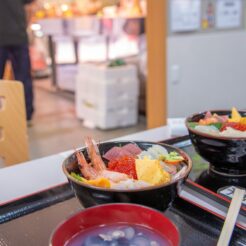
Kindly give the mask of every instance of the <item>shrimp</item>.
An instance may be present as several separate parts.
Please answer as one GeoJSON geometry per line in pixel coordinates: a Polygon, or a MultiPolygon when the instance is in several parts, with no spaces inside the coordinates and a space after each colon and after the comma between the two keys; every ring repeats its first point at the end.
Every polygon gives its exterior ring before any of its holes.
{"type": "Polygon", "coordinates": [[[105,178],[115,183],[125,180],[129,179],[127,175],[122,173],[106,170],[106,166],[105,165],[105,170],[99,170],[89,165],[84,156],[82,152],[76,151],[76,155],[78,162],[79,168],[82,174],[85,178],[89,180],[101,178],[105,178]]]}
{"type": "Polygon", "coordinates": [[[99,171],[106,170],[106,166],[102,159],[97,146],[90,136],[85,139],[85,143],[87,147],[87,151],[92,163],[94,168],[99,171]]]}
{"type": "Polygon", "coordinates": [[[108,179],[113,182],[116,183],[120,181],[126,180],[130,178],[125,174],[113,171],[105,170],[104,169],[101,173],[101,176],[108,179]]]}
{"type": "Polygon", "coordinates": [[[96,170],[88,164],[82,152],[76,151],[76,155],[78,162],[79,168],[82,174],[85,178],[91,180],[89,179],[93,179],[97,178],[98,174],[96,170]]]}

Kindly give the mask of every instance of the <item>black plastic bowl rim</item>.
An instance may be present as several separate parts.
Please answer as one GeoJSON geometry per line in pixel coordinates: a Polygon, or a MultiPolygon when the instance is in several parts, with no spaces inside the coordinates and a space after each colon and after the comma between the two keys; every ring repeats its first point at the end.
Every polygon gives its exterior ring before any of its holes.
{"type": "MultiPolygon", "coordinates": [[[[153,190],[159,189],[177,183],[182,180],[188,176],[191,170],[192,166],[192,161],[188,154],[186,153],[182,150],[173,146],[167,144],[145,141],[139,141],[126,140],[122,141],[111,141],[101,142],[100,145],[109,143],[120,144],[126,144],[130,142],[135,144],[142,143],[150,144],[155,145],[159,145],[165,147],[171,148],[175,151],[182,155],[184,157],[186,165],[187,165],[187,169],[184,175],[176,180],[168,183],[155,186],[151,186],[143,188],[135,189],[121,189],[103,188],[90,185],[83,183],[78,181],[70,175],[66,168],[65,164],[67,160],[68,159],[75,154],[75,152],[71,154],[64,160],[62,164],[62,168],[64,173],[68,179],[69,180],[77,184],[94,190],[110,192],[115,192],[119,193],[126,192],[132,193],[144,191],[153,190]]],[[[86,147],[82,147],[82,148],[77,149],[77,151],[82,151],[86,149],[86,147]]]]}
{"type": "MultiPolygon", "coordinates": [[[[186,128],[191,132],[197,135],[198,135],[212,139],[218,139],[227,141],[231,141],[236,140],[234,141],[242,140],[246,140],[246,137],[232,137],[220,136],[214,135],[207,133],[201,132],[190,127],[188,124],[189,123],[194,122],[190,120],[196,116],[203,115],[204,115],[209,111],[212,113],[223,112],[225,112],[225,115],[228,115],[228,112],[231,112],[231,110],[208,110],[208,111],[199,112],[187,117],[185,121],[186,128]]],[[[246,110],[241,110],[237,112],[241,113],[246,114],[246,110]]]]}

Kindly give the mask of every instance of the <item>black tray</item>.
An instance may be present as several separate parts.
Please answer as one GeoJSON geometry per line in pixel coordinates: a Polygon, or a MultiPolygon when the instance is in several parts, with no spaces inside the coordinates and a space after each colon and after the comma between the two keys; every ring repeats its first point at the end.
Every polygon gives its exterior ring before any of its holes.
{"type": "MultiPolygon", "coordinates": [[[[49,240],[54,229],[58,224],[75,213],[82,209],[76,198],[71,198],[62,202],[54,204],[43,209],[4,223],[0,225],[0,245],[19,245],[40,246],[49,244],[49,240]]],[[[178,197],[172,205],[164,214],[172,220],[176,225],[181,235],[181,245],[194,246],[200,245],[201,246],[216,245],[221,229],[223,225],[223,221],[217,217],[183,200],[178,197]]],[[[235,228],[230,245],[246,245],[245,231],[244,231],[239,228],[235,228]]]]}
{"type": "MultiPolygon", "coordinates": [[[[4,205],[0,207],[0,245],[33,245],[37,246],[42,245],[48,245],[50,236],[55,227],[62,221],[83,208],[78,202],[68,184],[62,185],[45,191],[4,205]]],[[[181,235],[181,245],[216,245],[221,229],[223,225],[223,221],[219,215],[199,205],[192,203],[181,198],[177,198],[171,206],[165,213],[177,226],[181,235]]],[[[193,182],[191,178],[184,187],[184,191],[202,199],[225,212],[228,208],[229,202],[212,192],[197,185],[193,182]]],[[[245,230],[241,229],[239,224],[234,231],[230,245],[246,245],[245,230]]],[[[174,144],[179,147],[185,146],[186,147],[190,145],[188,137],[172,139],[164,142],[174,144]]],[[[243,223],[246,217],[244,209],[241,209],[240,216],[243,223]]]]}

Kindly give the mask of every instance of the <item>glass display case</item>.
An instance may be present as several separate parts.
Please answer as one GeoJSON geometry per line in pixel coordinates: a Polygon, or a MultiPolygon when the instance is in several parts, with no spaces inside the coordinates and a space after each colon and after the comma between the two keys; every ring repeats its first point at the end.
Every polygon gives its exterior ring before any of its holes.
{"type": "Polygon", "coordinates": [[[53,79],[53,85],[61,87],[57,78],[60,77],[58,73],[67,73],[68,67],[65,67],[69,65],[74,74],[78,64],[86,62],[102,63],[106,63],[114,59],[131,57],[134,64],[139,65],[139,56],[141,47],[145,47],[145,36],[144,17],[127,18],[125,17],[112,17],[110,18],[94,16],[83,16],[85,17],[69,18],[52,18],[40,20],[35,23],[35,28],[39,27],[38,31],[34,30],[35,39],[40,39],[40,33],[48,39],[49,54],[51,59],[51,63],[53,79]]]}

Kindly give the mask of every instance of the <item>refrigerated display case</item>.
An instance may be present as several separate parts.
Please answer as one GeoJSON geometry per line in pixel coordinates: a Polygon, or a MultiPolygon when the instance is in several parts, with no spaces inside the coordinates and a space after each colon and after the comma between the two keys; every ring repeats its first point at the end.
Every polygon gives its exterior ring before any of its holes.
{"type": "MultiPolygon", "coordinates": [[[[111,60],[120,58],[124,58],[128,59],[130,57],[134,64],[139,64],[140,45],[142,48],[144,41],[144,17],[131,18],[119,17],[110,18],[94,16],[84,16],[86,17],[70,18],[71,19],[54,18],[39,20],[35,24],[40,26],[40,30],[47,39],[52,71],[52,84],[57,87],[64,89],[74,90],[74,74],[78,68],[78,64],[88,62],[99,63],[107,63],[111,60]],[[64,85],[64,75],[69,70],[73,72],[69,73],[73,76],[69,79],[67,74],[67,83],[72,83],[73,85],[64,85]]],[[[36,39],[40,39],[40,37],[36,37],[36,39]]]]}

